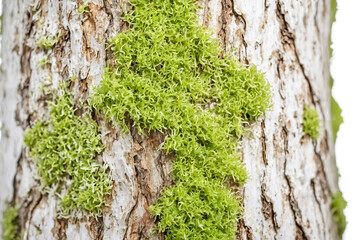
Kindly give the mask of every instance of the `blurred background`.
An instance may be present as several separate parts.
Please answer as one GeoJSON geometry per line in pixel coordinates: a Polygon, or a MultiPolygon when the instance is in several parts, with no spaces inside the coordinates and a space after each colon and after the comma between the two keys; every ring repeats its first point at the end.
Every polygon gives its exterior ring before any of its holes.
{"type": "Polygon", "coordinates": [[[360,231],[360,189],[358,188],[360,184],[360,150],[360,135],[360,0],[338,0],[338,10],[336,16],[336,21],[333,25],[332,36],[333,46],[333,55],[331,67],[331,72],[334,79],[333,96],[337,101],[342,109],[342,115],[345,121],[340,127],[337,137],[336,147],[337,165],[339,169],[340,176],[340,188],[345,199],[348,203],[345,213],[348,223],[343,238],[345,240],[351,240],[360,239],[359,235],[360,231]]]}

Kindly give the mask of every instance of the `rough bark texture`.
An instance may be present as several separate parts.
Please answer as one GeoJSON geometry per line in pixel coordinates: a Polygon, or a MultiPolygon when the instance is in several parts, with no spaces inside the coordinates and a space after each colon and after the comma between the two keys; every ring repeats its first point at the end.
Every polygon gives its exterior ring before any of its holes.
{"type": "MultiPolygon", "coordinates": [[[[100,82],[103,69],[110,56],[103,43],[110,37],[129,27],[121,18],[123,11],[131,7],[122,0],[92,0],[89,4],[89,12],[80,15],[76,9],[82,1],[16,0],[3,0],[4,25],[2,48],[3,59],[0,88],[2,131],[0,157],[1,172],[0,209],[5,209],[5,200],[21,207],[19,223],[26,239],[163,239],[164,235],[150,233],[154,225],[148,209],[158,197],[162,188],[171,184],[171,156],[166,156],[157,149],[165,137],[157,133],[147,137],[140,136],[135,129],[131,129],[131,134],[121,135],[119,129],[107,125],[101,131],[106,148],[99,158],[110,166],[115,184],[102,218],[77,220],[56,218],[56,200],[50,195],[41,193],[34,166],[23,143],[22,132],[39,119],[48,116],[47,95],[38,89],[52,77],[51,85],[55,90],[60,80],[76,75],[77,79],[71,87],[77,101],[82,97],[87,97],[92,87],[100,82]],[[56,36],[60,31],[63,36],[53,49],[45,52],[35,42],[43,36],[56,36]],[[49,54],[50,63],[43,70],[37,62],[49,54]]],[[[254,63],[265,73],[272,86],[273,96],[273,110],[266,113],[265,117],[252,124],[252,130],[241,142],[243,157],[251,178],[242,190],[245,212],[238,225],[238,239],[336,239],[336,227],[333,222],[330,210],[331,194],[337,190],[337,173],[334,157],[330,118],[328,55],[329,5],[328,1],[262,0],[202,0],[198,19],[204,26],[211,27],[227,52],[234,51],[239,60],[245,63],[254,63]],[[323,124],[320,136],[316,142],[302,133],[302,117],[304,104],[311,105],[317,109],[323,124]]],[[[94,116],[99,123],[104,124],[101,116],[94,116]]]]}

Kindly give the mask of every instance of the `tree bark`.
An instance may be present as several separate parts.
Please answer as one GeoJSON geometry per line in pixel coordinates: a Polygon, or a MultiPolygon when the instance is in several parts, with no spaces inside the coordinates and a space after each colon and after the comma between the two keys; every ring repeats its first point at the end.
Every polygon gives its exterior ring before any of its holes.
{"type": "MultiPolygon", "coordinates": [[[[6,209],[6,200],[13,205],[20,206],[18,223],[26,239],[165,239],[163,234],[150,235],[155,223],[148,210],[160,195],[161,188],[171,185],[171,157],[157,150],[165,137],[160,134],[151,134],[148,138],[138,134],[134,127],[129,134],[121,135],[120,130],[107,124],[100,130],[105,149],[98,158],[109,165],[115,183],[102,218],[62,219],[56,218],[57,200],[50,194],[44,194],[40,190],[35,167],[23,142],[23,132],[38,120],[47,115],[48,109],[46,101],[49,97],[39,89],[52,75],[51,87],[55,90],[61,80],[76,75],[77,79],[71,88],[78,105],[80,98],[87,98],[92,87],[101,82],[101,75],[110,55],[103,43],[109,38],[129,27],[121,18],[130,5],[121,0],[89,0],[88,11],[80,15],[77,10],[82,1],[14,0],[3,0],[3,24],[1,90],[1,128],[0,175],[1,180],[0,209],[6,209]],[[40,50],[36,43],[42,36],[56,36],[61,33],[60,41],[49,51],[40,50]],[[42,69],[37,62],[48,56],[51,62],[42,69]]],[[[328,46],[330,11],[328,1],[258,0],[200,0],[202,8],[198,10],[199,20],[203,25],[214,29],[214,37],[218,37],[226,52],[234,51],[240,62],[256,64],[264,72],[272,87],[273,107],[264,117],[251,124],[252,131],[242,138],[241,147],[244,161],[251,177],[241,192],[243,196],[244,214],[238,225],[238,239],[338,239],[330,208],[331,194],[339,189],[330,121],[329,55],[328,46]],[[316,109],[322,122],[322,129],[317,141],[303,135],[302,126],[304,105],[310,105],[316,109]]],[[[98,121],[104,123],[101,116],[94,116],[98,121]]]]}

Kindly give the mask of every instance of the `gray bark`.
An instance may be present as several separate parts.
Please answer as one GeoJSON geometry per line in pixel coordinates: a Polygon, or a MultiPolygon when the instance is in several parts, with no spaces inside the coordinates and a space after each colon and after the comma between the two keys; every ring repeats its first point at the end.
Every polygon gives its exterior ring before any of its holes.
{"type": "MultiPolygon", "coordinates": [[[[0,87],[2,133],[0,151],[0,210],[4,210],[6,201],[20,207],[20,226],[24,233],[24,239],[149,239],[154,224],[148,208],[159,197],[160,189],[172,183],[169,174],[171,169],[170,158],[156,150],[165,137],[155,133],[148,137],[140,136],[133,128],[131,134],[121,135],[119,129],[106,125],[102,130],[102,140],[107,146],[99,158],[110,166],[115,185],[102,218],[96,219],[90,217],[80,220],[56,218],[56,200],[52,195],[41,193],[34,166],[23,143],[22,133],[32,124],[47,115],[46,96],[38,89],[45,83],[56,89],[60,80],[76,74],[77,80],[72,88],[76,99],[87,97],[92,88],[101,81],[101,74],[109,56],[103,41],[128,27],[120,18],[123,14],[121,3],[125,10],[130,8],[124,1],[108,0],[89,0],[89,12],[81,15],[76,11],[80,1],[20,0],[3,0],[4,24],[2,46],[2,69],[0,87]],[[62,39],[49,51],[40,50],[35,42],[43,36],[56,36],[61,31],[62,39]],[[48,54],[51,64],[43,69],[39,67],[38,61],[44,59],[48,54]],[[52,81],[47,83],[51,75],[52,81]]],[[[214,37],[218,37],[226,51],[234,51],[240,62],[255,64],[263,71],[272,86],[273,98],[273,109],[262,118],[252,124],[253,131],[242,139],[241,147],[244,161],[251,178],[242,190],[245,213],[238,226],[238,239],[337,239],[336,227],[333,222],[330,209],[331,193],[337,191],[337,171],[335,162],[330,121],[329,72],[328,38],[329,32],[329,5],[328,1],[262,0],[202,0],[203,9],[199,9],[199,20],[203,25],[214,29],[214,37]],[[302,133],[302,116],[304,104],[315,106],[323,123],[320,136],[316,142],[302,133]]],[[[155,234],[152,239],[163,239],[163,235],[155,234]]]]}

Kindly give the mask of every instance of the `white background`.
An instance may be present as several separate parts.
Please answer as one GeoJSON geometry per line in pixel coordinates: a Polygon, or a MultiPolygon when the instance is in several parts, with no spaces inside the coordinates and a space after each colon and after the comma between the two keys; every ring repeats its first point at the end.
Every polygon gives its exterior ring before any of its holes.
{"type": "Polygon", "coordinates": [[[341,175],[340,182],[340,187],[348,203],[348,207],[345,211],[348,223],[343,240],[355,240],[360,239],[360,147],[360,52],[360,0],[338,0],[338,11],[336,17],[336,21],[333,26],[333,30],[332,34],[334,54],[331,67],[331,72],[334,78],[333,96],[338,102],[343,111],[344,124],[341,125],[336,144],[336,148],[337,164],[341,175]]]}

